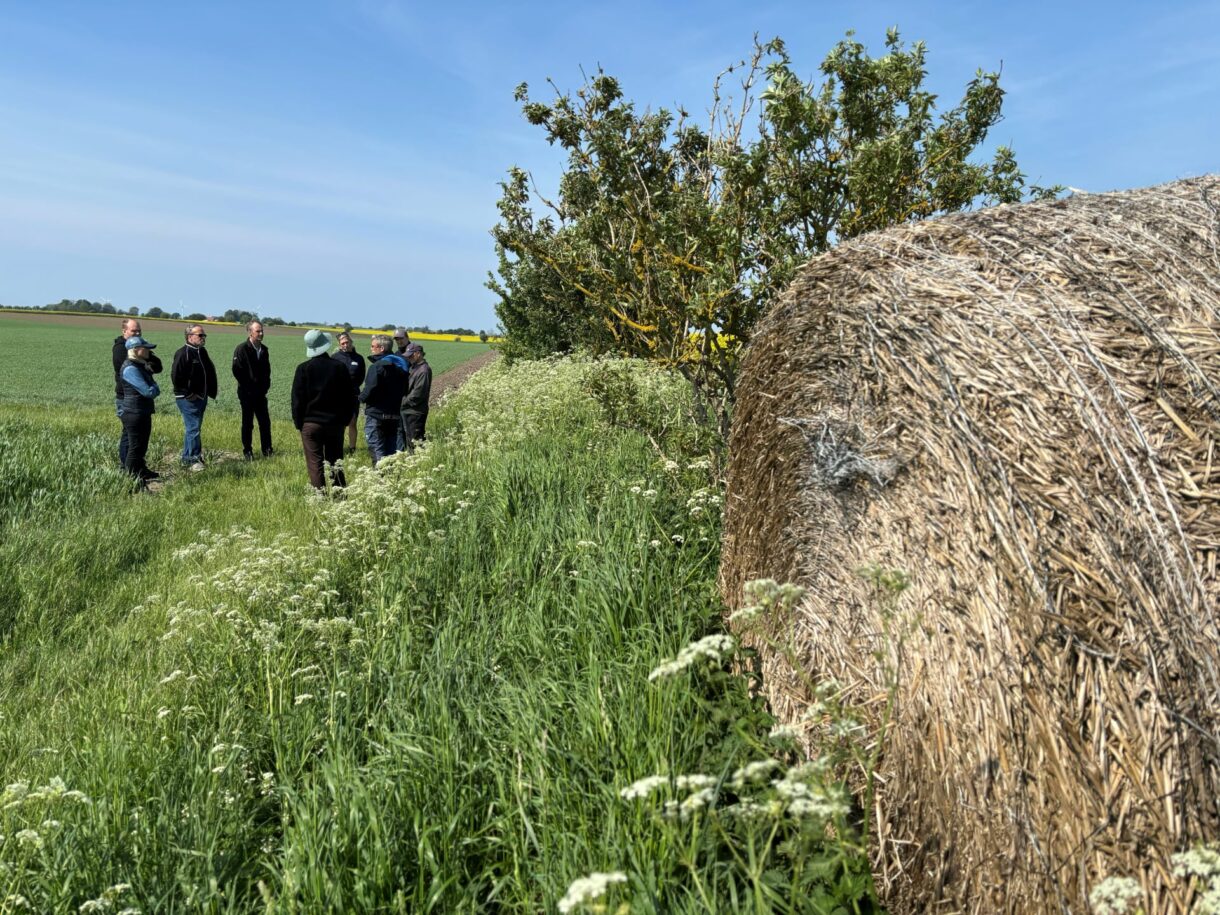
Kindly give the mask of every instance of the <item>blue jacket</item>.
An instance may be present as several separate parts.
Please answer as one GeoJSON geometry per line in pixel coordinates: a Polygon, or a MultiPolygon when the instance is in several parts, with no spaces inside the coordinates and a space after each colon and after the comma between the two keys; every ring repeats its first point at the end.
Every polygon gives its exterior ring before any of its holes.
{"type": "Polygon", "coordinates": [[[123,415],[139,415],[155,413],[155,398],[159,396],[160,390],[148,365],[129,358],[121,365],[120,380],[123,388],[122,407],[123,415]]]}
{"type": "Polygon", "coordinates": [[[366,415],[398,416],[408,380],[408,365],[404,359],[396,354],[382,354],[370,357],[370,365],[366,377],[364,387],[359,396],[360,402],[364,403],[366,415]]]}

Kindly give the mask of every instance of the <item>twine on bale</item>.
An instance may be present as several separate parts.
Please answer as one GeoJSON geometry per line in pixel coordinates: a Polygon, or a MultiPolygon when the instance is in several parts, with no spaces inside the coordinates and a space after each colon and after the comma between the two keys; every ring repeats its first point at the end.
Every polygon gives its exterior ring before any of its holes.
{"type": "MultiPolygon", "coordinates": [[[[853,240],[809,262],[762,326],[744,359],[731,439],[721,584],[729,606],[741,606],[744,582],[763,577],[803,584],[809,596],[792,618],[772,622],[798,646],[805,674],[840,679],[862,701],[879,694],[896,671],[897,699],[880,766],[873,830],[878,880],[895,912],[1086,912],[1089,889],[1110,874],[1139,879],[1148,912],[1187,912],[1190,891],[1171,875],[1170,854],[1220,835],[1220,334],[1220,178],[1209,176],[1138,191],[1002,207],[905,226],[853,240]],[[905,569],[912,582],[897,604],[902,645],[884,636],[878,600],[854,570],[869,564],[905,569]]],[[[769,695],[780,717],[796,721],[807,700],[799,676],[775,656],[767,664],[769,695]]]]}

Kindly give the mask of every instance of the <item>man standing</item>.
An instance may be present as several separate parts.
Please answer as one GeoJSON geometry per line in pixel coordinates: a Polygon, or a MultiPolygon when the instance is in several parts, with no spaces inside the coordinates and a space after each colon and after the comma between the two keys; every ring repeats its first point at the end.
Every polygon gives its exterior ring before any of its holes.
{"type": "Polygon", "coordinates": [[[151,350],[156,347],[138,335],[132,335],[125,342],[126,357],[120,367],[119,382],[123,393],[120,410],[120,417],[123,427],[123,441],[121,448],[125,456],[124,467],[134,480],[137,489],[146,488],[148,481],[160,476],[147,467],[146,455],[151,433],[152,416],[155,412],[155,399],[160,392],[150,367],[151,350]]]}
{"type": "Polygon", "coordinates": [[[400,409],[407,382],[407,364],[399,355],[390,352],[391,339],[381,334],[372,337],[370,364],[363,389],[358,400],[365,404],[365,434],[374,467],[382,459],[397,452],[401,423],[400,409]]]}
{"type": "MultiPolygon", "coordinates": [[[[125,318],[121,325],[121,335],[115,339],[112,349],[112,359],[115,381],[116,414],[122,422],[122,405],[125,395],[124,388],[119,375],[128,356],[126,345],[128,339],[142,335],[141,323],[136,318],[125,318]]],[[[163,367],[160,359],[149,349],[148,358],[144,364],[152,374],[160,373],[163,367]]],[[[126,450],[127,436],[125,432],[120,437],[119,454],[120,464],[126,466],[126,450]]]]}
{"type": "Polygon", "coordinates": [[[307,359],[297,367],[291,390],[291,408],[294,425],[300,431],[310,483],[317,490],[324,490],[324,464],[332,465],[332,483],[336,488],[345,486],[342,462],[343,431],[349,421],[353,407],[350,378],[347,369],[340,363],[327,356],[333,340],[328,333],[314,329],[304,335],[307,359]]]}
{"type": "Polygon", "coordinates": [[[258,421],[261,451],[264,457],[272,454],[271,423],[268,408],[267,396],[271,383],[271,371],[268,348],[263,345],[264,330],[261,322],[254,320],[246,324],[248,338],[236,347],[233,355],[232,372],[237,382],[237,394],[241,409],[241,439],[245,460],[253,460],[252,439],[254,420],[258,421]]]}
{"type": "Polygon", "coordinates": [[[184,443],[181,462],[193,471],[204,470],[201,428],[208,399],[215,400],[219,391],[215,368],[205,348],[207,335],[202,325],[189,325],[185,333],[186,344],[175,353],[171,367],[171,378],[176,404],[184,421],[184,443]]]}
{"type": "Polygon", "coordinates": [[[353,415],[347,428],[348,438],[347,454],[354,454],[357,437],[357,421],[359,410],[359,392],[365,377],[366,369],[364,357],[356,351],[350,333],[344,332],[338,335],[339,350],[333,355],[334,359],[344,366],[348,371],[352,386],[353,415]]]}
{"type": "Polygon", "coordinates": [[[414,451],[414,442],[425,440],[425,428],[429,407],[430,390],[432,375],[431,368],[425,360],[423,347],[416,343],[412,343],[406,347],[406,356],[409,366],[407,386],[402,403],[402,414],[401,418],[406,450],[414,451]]]}
{"type": "Polygon", "coordinates": [[[408,331],[404,326],[398,326],[394,333],[394,342],[396,347],[395,354],[405,358],[405,351],[410,342],[408,331]]]}

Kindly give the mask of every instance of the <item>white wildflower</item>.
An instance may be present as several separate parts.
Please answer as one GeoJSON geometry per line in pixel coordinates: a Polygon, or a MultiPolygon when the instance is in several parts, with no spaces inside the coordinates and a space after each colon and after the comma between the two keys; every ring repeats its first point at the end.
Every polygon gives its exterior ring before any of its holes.
{"type": "Polygon", "coordinates": [[[1130,877],[1107,877],[1093,888],[1089,896],[1089,901],[1095,915],[1121,915],[1128,912],[1134,902],[1143,896],[1143,892],[1138,882],[1130,877]]]}
{"type": "Polygon", "coordinates": [[[620,796],[627,801],[646,797],[656,790],[667,785],[669,781],[668,777],[660,775],[654,775],[637,780],[630,785],[620,790],[620,796]]]}
{"type": "Polygon", "coordinates": [[[558,910],[562,913],[572,912],[576,907],[593,901],[602,897],[609,888],[613,885],[627,882],[627,875],[622,872],[599,873],[595,872],[572,882],[563,898],[558,903],[558,910]]]}
{"type": "Polygon", "coordinates": [[[184,676],[184,672],[180,669],[176,669],[159,681],[161,685],[170,684],[180,677],[184,676]]]}
{"type": "Polygon", "coordinates": [[[17,832],[14,837],[20,845],[29,846],[36,849],[41,849],[44,845],[44,840],[36,830],[27,828],[17,832]]]}
{"type": "Polygon", "coordinates": [[[739,788],[749,783],[760,781],[766,778],[776,769],[781,767],[781,763],[774,759],[763,759],[748,764],[736,770],[728,782],[735,788],[739,788]]]}
{"type": "Polygon", "coordinates": [[[684,536],[679,534],[673,534],[670,539],[676,544],[679,545],[683,544],[685,540],[684,536]]]}
{"type": "Polygon", "coordinates": [[[294,705],[299,705],[312,700],[315,698],[314,694],[308,693],[302,693],[294,697],[294,705]]]}
{"type": "Polygon", "coordinates": [[[704,789],[715,786],[717,782],[716,778],[712,776],[697,774],[690,775],[681,775],[676,777],[674,781],[676,790],[704,789]]]}
{"type": "Polygon", "coordinates": [[[799,737],[801,732],[796,726],[789,724],[778,724],[771,729],[769,733],[769,738],[777,741],[790,740],[794,740],[799,737]]]}
{"type": "Polygon", "coordinates": [[[762,612],[763,608],[759,605],[751,605],[739,609],[730,614],[729,619],[730,622],[750,622],[756,619],[762,612]]]}
{"type": "Polygon", "coordinates": [[[670,676],[683,670],[703,658],[717,663],[735,647],[735,641],[730,635],[714,634],[703,638],[684,647],[675,659],[663,663],[651,671],[648,678],[650,682],[660,678],[670,676]]]}

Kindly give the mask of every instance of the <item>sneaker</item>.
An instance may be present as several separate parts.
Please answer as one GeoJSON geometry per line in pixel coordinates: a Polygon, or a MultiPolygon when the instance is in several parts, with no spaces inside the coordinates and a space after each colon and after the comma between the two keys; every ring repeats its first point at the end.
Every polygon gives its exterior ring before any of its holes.
{"type": "Polygon", "coordinates": [[[244,451],[243,456],[245,461],[254,461],[254,455],[252,451],[244,451]]]}
{"type": "Polygon", "coordinates": [[[143,470],[140,475],[142,480],[149,481],[159,480],[161,476],[160,473],[150,469],[143,470]]]}
{"type": "Polygon", "coordinates": [[[272,448],[266,448],[262,450],[262,457],[269,457],[273,456],[274,452],[272,448]]]}
{"type": "Polygon", "coordinates": [[[205,470],[205,464],[201,461],[197,461],[189,466],[189,470],[193,472],[199,472],[205,470]]]}

